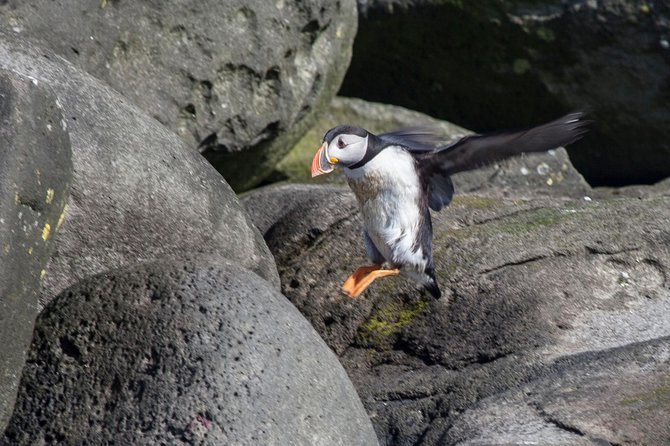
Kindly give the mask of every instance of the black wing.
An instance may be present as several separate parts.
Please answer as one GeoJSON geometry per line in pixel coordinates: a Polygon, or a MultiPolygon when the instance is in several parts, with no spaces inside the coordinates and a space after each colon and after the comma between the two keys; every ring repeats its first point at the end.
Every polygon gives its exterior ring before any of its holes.
{"type": "Polygon", "coordinates": [[[434,151],[437,146],[445,141],[445,138],[439,136],[434,129],[427,127],[410,127],[388,132],[378,135],[381,140],[389,145],[399,145],[405,147],[411,152],[418,153],[434,151]]]}
{"type": "Polygon", "coordinates": [[[467,136],[450,145],[436,148],[433,152],[414,153],[428,194],[429,207],[436,211],[448,204],[453,194],[453,188],[448,177],[453,174],[491,164],[519,154],[546,151],[570,144],[581,138],[587,131],[588,121],[584,120],[584,113],[576,112],[546,124],[523,130],[502,132],[494,134],[467,136]]]}

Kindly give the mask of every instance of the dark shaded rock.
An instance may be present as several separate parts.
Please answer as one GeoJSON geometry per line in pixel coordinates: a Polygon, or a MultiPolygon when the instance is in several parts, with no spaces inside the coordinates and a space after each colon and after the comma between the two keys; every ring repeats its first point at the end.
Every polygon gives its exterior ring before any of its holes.
{"type": "MultiPolygon", "coordinates": [[[[91,1],[11,0],[0,4],[0,22],[20,35],[40,40],[49,48],[110,85],[146,112],[180,135],[192,149],[199,148],[236,190],[248,189],[261,180],[310,126],[316,113],[324,108],[337,91],[349,63],[357,22],[355,0],[264,1],[260,0],[162,2],[150,1],[91,1]]],[[[172,162],[168,153],[161,153],[164,161],[172,162]]]]}
{"type": "Polygon", "coordinates": [[[309,444],[377,445],[375,434],[350,382],[337,359],[291,304],[267,283],[254,274],[220,259],[204,262],[160,262],[109,273],[85,280],[64,292],[39,316],[17,403],[2,444],[25,445],[60,442],[75,444],[309,444]]]}
{"type": "Polygon", "coordinates": [[[282,184],[257,189],[241,198],[241,202],[255,225],[268,240],[281,242],[274,246],[272,252],[287,260],[294,254],[336,224],[339,224],[343,214],[357,212],[357,204],[353,196],[340,186],[336,185],[328,185],[320,186],[300,184],[282,184]],[[303,213],[305,209],[309,210],[304,220],[296,219],[296,215],[303,213]],[[270,236],[271,231],[281,230],[284,225],[288,231],[270,236]]]}
{"type": "Polygon", "coordinates": [[[666,2],[640,2],[628,0],[570,1],[547,0],[531,2],[489,0],[474,2],[431,0],[369,0],[361,3],[367,10],[360,24],[351,65],[339,94],[405,106],[480,132],[534,125],[574,109],[588,108],[595,122],[594,129],[585,139],[568,150],[576,167],[592,185],[618,186],[637,183],[652,184],[670,175],[670,110],[667,106],[670,92],[670,5],[666,2]]]}
{"type": "Polygon", "coordinates": [[[619,198],[623,197],[636,198],[647,198],[663,196],[670,197],[670,178],[650,186],[645,186],[637,185],[618,188],[609,188],[603,187],[594,189],[592,195],[597,198],[619,198]]]}
{"type": "Polygon", "coordinates": [[[11,72],[0,70],[0,228],[0,339],[0,431],[2,431],[13,407],[15,394],[38,309],[38,299],[41,278],[54,247],[54,242],[72,178],[72,165],[69,136],[62,126],[64,121],[55,97],[47,86],[11,72]]]}
{"type": "Polygon", "coordinates": [[[190,149],[174,134],[149,117],[112,90],[47,50],[41,50],[13,36],[0,34],[0,67],[34,78],[37,83],[50,85],[62,105],[72,144],[74,175],[71,192],[56,247],[44,279],[41,303],[45,303],[68,286],[90,275],[144,260],[180,257],[193,252],[217,253],[253,270],[273,283],[278,283],[273,259],[259,233],[248,221],[233,192],[220,175],[198,154],[190,149]]]}
{"type": "MultiPolygon", "coordinates": [[[[346,184],[346,180],[340,171],[311,180],[309,170],[312,159],[325,132],[336,125],[348,123],[363,127],[374,133],[379,133],[405,127],[421,126],[431,128],[447,142],[472,132],[445,121],[441,121],[421,113],[390,105],[368,102],[358,99],[337,97],[332,102],[329,109],[317,123],[279,164],[274,176],[274,180],[287,180],[291,182],[326,183],[346,184]]],[[[590,193],[590,187],[572,165],[564,148],[560,148],[548,153],[530,154],[474,171],[462,173],[453,177],[456,192],[479,192],[494,193],[502,196],[551,195],[569,196],[579,198],[590,193]]]]}
{"type": "MultiPolygon", "coordinates": [[[[335,191],[332,186],[303,186],[303,191],[290,191],[293,211],[271,222],[270,212],[259,218],[252,215],[281,188],[277,186],[245,196],[245,205],[256,222],[262,220],[268,245],[275,255],[285,295],[299,308],[343,362],[369,413],[383,445],[448,444],[440,441],[462,412],[476,402],[552,373],[554,363],[594,351],[604,351],[670,335],[670,323],[666,316],[670,310],[670,234],[667,228],[670,211],[668,197],[587,201],[552,197],[513,200],[487,195],[457,195],[449,208],[434,215],[436,271],[445,296],[437,301],[403,278],[380,279],[360,298],[351,301],[338,289],[346,277],[358,266],[367,264],[360,234],[360,220],[353,196],[345,187],[335,191]]],[[[621,432],[636,430],[636,426],[620,419],[621,432]]]]}

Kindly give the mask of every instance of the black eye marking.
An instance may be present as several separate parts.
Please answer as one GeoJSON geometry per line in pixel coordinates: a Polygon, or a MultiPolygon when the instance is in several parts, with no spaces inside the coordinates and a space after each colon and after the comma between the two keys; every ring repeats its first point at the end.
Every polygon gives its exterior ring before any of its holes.
{"type": "Polygon", "coordinates": [[[340,149],[345,147],[345,144],[342,138],[339,138],[337,142],[337,147],[340,148],[340,149]]]}

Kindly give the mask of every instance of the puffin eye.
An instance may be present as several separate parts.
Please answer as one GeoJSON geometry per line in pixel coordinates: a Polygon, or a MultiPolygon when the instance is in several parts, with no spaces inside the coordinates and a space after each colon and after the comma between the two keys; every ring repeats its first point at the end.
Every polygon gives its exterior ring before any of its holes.
{"type": "Polygon", "coordinates": [[[345,147],[345,144],[342,138],[339,138],[337,142],[337,147],[340,148],[340,149],[345,147]]]}

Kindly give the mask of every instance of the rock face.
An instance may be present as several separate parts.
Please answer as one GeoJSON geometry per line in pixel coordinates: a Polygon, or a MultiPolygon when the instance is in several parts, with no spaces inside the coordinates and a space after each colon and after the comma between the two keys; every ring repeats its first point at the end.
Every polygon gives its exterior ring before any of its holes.
{"type": "Polygon", "coordinates": [[[667,352],[670,333],[670,235],[667,224],[670,214],[670,199],[662,195],[644,199],[578,200],[560,197],[510,199],[486,194],[456,196],[451,206],[434,216],[434,251],[438,281],[445,296],[437,301],[403,278],[380,279],[361,297],[352,301],[338,290],[343,281],[356,267],[367,264],[360,234],[360,220],[355,200],[345,187],[292,185],[273,187],[245,196],[245,206],[260,223],[278,265],[284,294],[300,309],[342,361],[363,400],[382,444],[392,445],[485,444],[493,438],[507,439],[513,444],[522,440],[524,431],[534,433],[541,444],[623,443],[628,438],[650,443],[667,436],[669,401],[667,397],[667,352]],[[256,213],[282,187],[292,187],[289,213],[256,213]],[[657,415],[644,416],[651,406],[657,415]]]}
{"type": "MultiPolygon", "coordinates": [[[[357,23],[355,2],[351,0],[268,1],[260,0],[159,2],[146,0],[129,2],[99,1],[8,0],[0,3],[0,21],[5,29],[41,42],[57,53],[110,85],[146,112],[177,133],[194,149],[198,147],[237,190],[246,189],[259,182],[308,128],[316,112],[323,109],[337,91],[349,63],[357,23]]],[[[172,162],[168,154],[164,154],[164,162],[172,162]]]]}
{"type": "MultiPolygon", "coordinates": [[[[405,127],[426,127],[432,129],[447,142],[471,133],[471,132],[448,122],[435,119],[427,115],[397,106],[368,102],[359,99],[338,97],[334,99],[328,110],[282,161],[278,165],[273,179],[304,183],[328,183],[345,184],[346,180],[340,171],[311,180],[309,170],[311,161],[325,132],[336,125],[348,123],[362,127],[374,133],[379,133],[405,127]]],[[[459,175],[453,178],[455,188],[458,193],[467,192],[483,192],[506,196],[533,195],[559,195],[580,198],[591,193],[591,189],[580,173],[574,169],[565,150],[561,148],[546,154],[531,154],[506,161],[498,164],[459,175]]]]}
{"type": "Polygon", "coordinates": [[[473,445],[478,444],[520,444],[524,443],[586,445],[621,444],[667,444],[670,439],[668,412],[670,405],[670,367],[668,361],[670,354],[670,339],[666,338],[632,345],[600,355],[582,355],[571,363],[562,363],[559,371],[525,385],[520,390],[508,392],[485,400],[464,413],[441,441],[445,444],[473,445]]]}
{"type": "Polygon", "coordinates": [[[588,108],[595,123],[590,135],[569,150],[575,165],[591,184],[617,186],[635,183],[651,184],[670,175],[670,110],[667,106],[670,87],[670,5],[666,2],[640,2],[628,0],[578,1],[547,0],[532,2],[487,0],[476,2],[429,0],[369,0],[359,2],[367,12],[361,19],[351,66],[340,92],[345,95],[406,106],[481,132],[536,124],[570,110],[588,108]]]}
{"type": "Polygon", "coordinates": [[[186,253],[217,253],[257,272],[271,282],[278,283],[273,260],[257,230],[250,225],[233,192],[218,173],[198,154],[190,149],[174,134],[146,115],[108,87],[48,51],[38,49],[12,36],[0,34],[0,68],[34,78],[36,83],[50,85],[62,107],[72,147],[73,178],[70,194],[55,248],[44,278],[41,302],[45,303],[68,286],[90,275],[146,260],[182,257],[186,253]]]}
{"type": "Polygon", "coordinates": [[[13,406],[16,389],[38,309],[38,298],[43,271],[53,251],[55,238],[72,179],[72,166],[69,136],[62,126],[64,121],[55,97],[45,85],[8,71],[0,70],[0,227],[0,335],[0,431],[2,430],[13,406]]]}
{"type": "Polygon", "coordinates": [[[289,302],[257,275],[217,258],[215,266],[209,261],[155,263],[97,276],[76,285],[55,299],[40,315],[15,410],[1,444],[26,445],[66,442],[70,444],[231,444],[378,445],[369,420],[351,384],[335,356],[289,302]]]}

